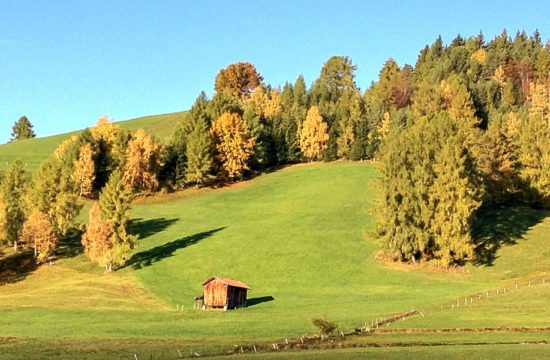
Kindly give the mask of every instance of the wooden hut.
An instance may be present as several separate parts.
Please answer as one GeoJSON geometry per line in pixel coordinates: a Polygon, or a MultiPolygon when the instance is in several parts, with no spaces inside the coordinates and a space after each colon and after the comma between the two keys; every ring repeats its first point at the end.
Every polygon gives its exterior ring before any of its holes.
{"type": "Polygon", "coordinates": [[[252,289],[245,284],[239,281],[227,278],[213,276],[203,282],[203,309],[216,308],[226,310],[241,307],[246,307],[247,291],[252,289]]]}

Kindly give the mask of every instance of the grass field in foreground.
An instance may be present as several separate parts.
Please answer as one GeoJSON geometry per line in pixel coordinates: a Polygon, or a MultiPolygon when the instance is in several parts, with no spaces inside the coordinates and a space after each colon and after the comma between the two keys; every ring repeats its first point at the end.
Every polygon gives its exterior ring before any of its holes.
{"type": "MultiPolygon", "coordinates": [[[[546,276],[550,258],[546,244],[550,219],[547,213],[520,207],[493,210],[479,227],[479,238],[488,243],[485,263],[467,266],[465,273],[444,273],[423,268],[382,263],[373,258],[379,247],[372,239],[374,206],[376,199],[376,172],[373,164],[344,162],[290,167],[226,189],[208,189],[144,200],[134,206],[135,230],[141,235],[139,248],[127,267],[113,274],[104,274],[82,255],[61,260],[52,267],[42,268],[18,283],[0,287],[0,337],[15,337],[13,341],[0,342],[0,352],[17,350],[22,341],[33,341],[60,353],[67,342],[95,345],[109,340],[113,353],[128,354],[128,348],[155,348],[180,346],[184,351],[217,349],[241,343],[267,342],[312,333],[311,317],[325,317],[347,330],[388,314],[413,308],[426,310],[426,318],[407,319],[405,327],[504,326],[537,326],[550,320],[549,311],[540,311],[530,317],[516,308],[488,322],[488,310],[460,311],[438,317],[436,310],[443,304],[450,304],[458,298],[482,291],[546,276]],[[200,282],[212,275],[238,278],[251,286],[248,308],[227,312],[193,311],[193,297],[201,292],[200,282]]],[[[522,304],[539,310],[548,297],[542,285],[521,299],[522,304]]],[[[394,353],[396,349],[380,350],[379,354],[394,353]]],[[[101,359],[101,349],[94,352],[101,359]]],[[[429,357],[432,350],[424,349],[429,357]]],[[[406,352],[419,349],[402,349],[406,352]]]]}
{"type": "MultiPolygon", "coordinates": [[[[80,131],[57,135],[26,140],[22,140],[0,145],[0,173],[6,170],[13,161],[20,158],[24,162],[26,171],[32,172],[39,168],[41,163],[50,157],[61,142],[73,135],[78,135],[80,131]]],[[[156,136],[163,141],[170,136],[177,122],[185,116],[186,112],[179,112],[175,113],[142,117],[130,120],[115,122],[126,130],[136,130],[143,127],[147,132],[156,136]]],[[[92,122],[88,125],[91,127],[96,124],[92,122]]]]}

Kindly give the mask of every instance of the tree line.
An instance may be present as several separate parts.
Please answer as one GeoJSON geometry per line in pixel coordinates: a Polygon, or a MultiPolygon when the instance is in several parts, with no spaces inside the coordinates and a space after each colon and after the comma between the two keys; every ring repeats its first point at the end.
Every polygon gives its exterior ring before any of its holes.
{"type": "Polygon", "coordinates": [[[482,34],[465,39],[458,36],[446,47],[440,38],[422,50],[414,67],[399,68],[392,60],[387,61],[380,73],[380,80],[367,91],[372,106],[380,108],[381,133],[384,137],[380,149],[383,197],[378,212],[378,235],[386,255],[401,261],[434,261],[444,265],[460,264],[475,258],[477,245],[472,237],[472,226],[479,208],[520,202],[533,207],[550,207],[550,44],[543,44],[537,31],[531,36],[519,31],[513,39],[505,31],[487,43],[482,34]]]}
{"type": "Polygon", "coordinates": [[[164,144],[141,129],[132,134],[103,116],[94,127],[63,142],[31,180],[27,180],[20,162],[14,163],[3,179],[0,206],[0,238],[11,244],[30,243],[38,236],[22,236],[25,224],[30,221],[52,225],[44,240],[67,235],[80,208],[78,198],[100,199],[90,212],[90,221],[82,238],[87,254],[108,269],[122,265],[137,241],[128,231],[131,196],[239,180],[277,166],[308,161],[359,160],[376,158],[380,163],[382,194],[377,230],[384,252],[395,259],[407,261],[435,260],[448,265],[473,258],[475,247],[470,232],[476,211],[482,206],[519,200],[534,206],[548,206],[550,195],[550,99],[550,48],[542,43],[537,31],[531,36],[519,31],[513,39],[504,32],[487,43],[482,34],[465,39],[458,35],[449,45],[444,45],[440,37],[421,51],[415,66],[400,66],[392,59],[388,59],[380,71],[378,80],[362,93],[355,82],[356,66],[348,56],[333,56],[325,62],[317,79],[308,88],[302,75],[278,89],[267,84],[253,64],[246,62],[231,64],[218,72],[214,84],[215,92],[210,100],[202,91],[183,120],[178,123],[169,141],[164,144]],[[122,198],[123,206],[113,203],[122,198]],[[94,239],[103,239],[100,243],[92,244],[94,239]]]}

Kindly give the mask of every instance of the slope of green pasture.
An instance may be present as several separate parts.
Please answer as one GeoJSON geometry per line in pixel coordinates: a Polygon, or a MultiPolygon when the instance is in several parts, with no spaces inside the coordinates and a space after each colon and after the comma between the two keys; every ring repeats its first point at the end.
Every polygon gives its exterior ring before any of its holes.
{"type": "MultiPolygon", "coordinates": [[[[176,344],[186,351],[220,349],[241,343],[266,342],[312,333],[311,317],[325,317],[347,330],[395,312],[420,308],[426,315],[395,323],[392,327],[436,327],[539,326],[550,321],[550,315],[545,305],[550,284],[541,284],[498,298],[475,302],[471,309],[440,310],[441,305],[450,306],[456,299],[513,284],[546,277],[550,260],[546,244],[550,222],[549,213],[520,207],[489,210],[476,230],[481,243],[480,262],[466,267],[466,272],[442,272],[418,266],[389,264],[374,259],[379,246],[373,241],[373,213],[377,195],[375,166],[370,163],[337,162],[289,167],[228,188],[200,190],[145,199],[134,205],[135,231],[140,234],[140,246],[125,268],[113,274],[104,274],[82,255],[60,259],[54,266],[40,269],[17,283],[0,287],[0,352],[30,339],[46,347],[49,342],[62,353],[64,341],[90,345],[109,340],[113,353],[117,353],[117,343],[128,352],[136,342],[136,349],[146,349],[148,340],[160,352],[164,341],[170,349],[176,344]],[[248,308],[226,312],[193,310],[193,297],[201,292],[201,282],[212,275],[232,277],[251,285],[248,308]],[[509,302],[495,307],[489,304],[509,298],[509,302]]],[[[432,356],[432,349],[427,349],[418,356],[432,356]]],[[[495,346],[494,351],[502,351],[502,345],[495,346]]],[[[404,353],[420,349],[403,349],[404,353]]]]}
{"type": "MultiPolygon", "coordinates": [[[[54,151],[61,142],[73,135],[78,135],[80,131],[73,132],[47,137],[16,141],[11,143],[0,145],[0,172],[5,171],[11,162],[18,158],[22,160],[26,165],[26,169],[31,172],[37,169],[42,162],[52,155],[54,151]]],[[[175,113],[142,117],[130,120],[115,122],[123,128],[129,130],[135,130],[139,128],[144,128],[148,133],[153,134],[162,140],[166,140],[171,134],[177,122],[185,116],[186,112],[179,112],[175,113]]]]}

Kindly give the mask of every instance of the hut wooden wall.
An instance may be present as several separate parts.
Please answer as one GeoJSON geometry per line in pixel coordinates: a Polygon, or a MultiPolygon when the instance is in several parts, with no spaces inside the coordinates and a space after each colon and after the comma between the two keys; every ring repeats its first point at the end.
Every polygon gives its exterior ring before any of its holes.
{"type": "Polygon", "coordinates": [[[223,307],[226,305],[227,297],[227,289],[228,289],[227,285],[220,281],[216,279],[204,285],[204,303],[205,307],[223,307]]]}

